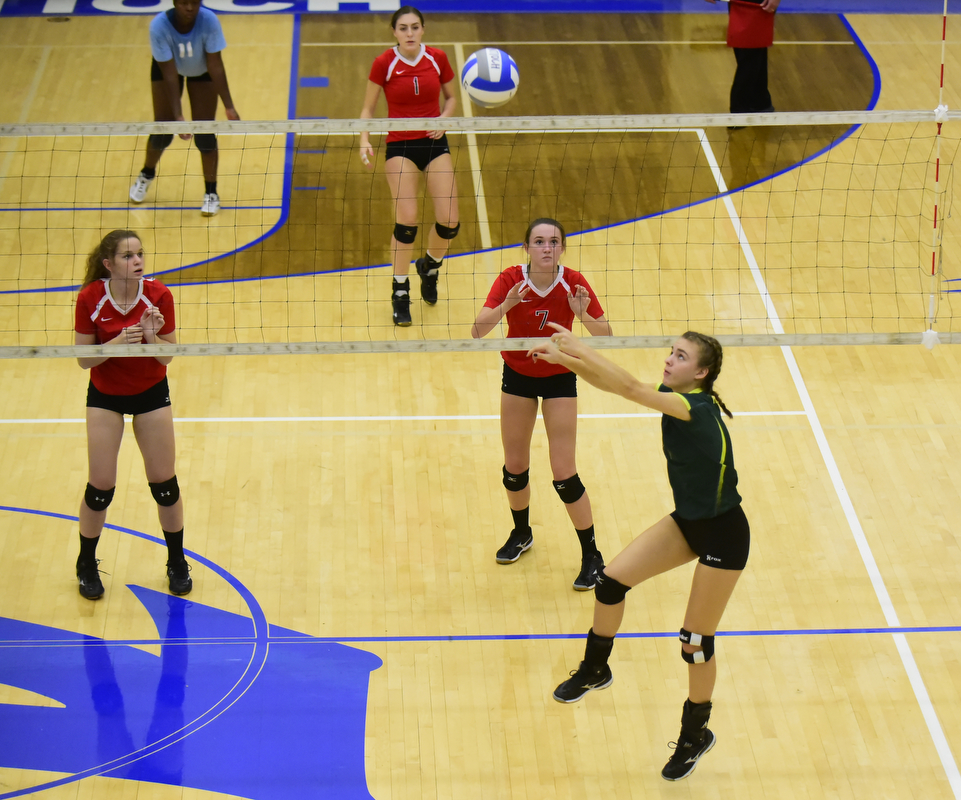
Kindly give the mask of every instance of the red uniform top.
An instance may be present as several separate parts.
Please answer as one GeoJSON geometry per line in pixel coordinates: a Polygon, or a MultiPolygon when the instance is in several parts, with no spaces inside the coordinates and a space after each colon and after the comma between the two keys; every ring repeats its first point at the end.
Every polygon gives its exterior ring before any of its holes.
{"type": "MultiPolygon", "coordinates": [[[[454,79],[455,75],[446,55],[442,50],[421,44],[421,51],[413,61],[408,60],[400,54],[398,47],[389,49],[375,59],[368,79],[383,88],[388,108],[388,118],[435,118],[440,116],[440,102],[441,87],[454,79]]],[[[427,131],[389,131],[386,141],[390,142],[426,138],[427,131]]]]}
{"type": "MultiPolygon", "coordinates": [[[[602,316],[604,312],[594,291],[581,273],[559,265],[557,276],[545,292],[537,289],[528,277],[528,266],[513,266],[503,271],[493,284],[484,307],[495,308],[504,302],[511,288],[521,281],[531,288],[523,300],[505,313],[508,324],[508,338],[525,338],[548,337],[556,331],[546,323],[555,322],[570,330],[575,316],[567,298],[575,293],[577,286],[584,286],[591,297],[586,311],[593,319],[602,316]]],[[[509,367],[519,373],[531,377],[543,377],[569,372],[566,367],[531,358],[523,351],[502,351],[501,355],[509,367]]]]}
{"type": "MultiPolygon", "coordinates": [[[[133,306],[126,314],[122,313],[109,293],[108,278],[88,283],[79,294],[76,306],[75,329],[78,334],[94,334],[99,345],[116,338],[124,328],[138,324],[145,310],[157,306],[164,318],[164,324],[158,334],[169,334],[175,330],[175,316],[173,298],[168,288],[154,279],[141,279],[137,299],[133,306]]],[[[143,392],[161,381],[166,376],[166,366],[152,357],[112,357],[91,369],[91,379],[95,387],[104,394],[128,396],[143,392]]]]}

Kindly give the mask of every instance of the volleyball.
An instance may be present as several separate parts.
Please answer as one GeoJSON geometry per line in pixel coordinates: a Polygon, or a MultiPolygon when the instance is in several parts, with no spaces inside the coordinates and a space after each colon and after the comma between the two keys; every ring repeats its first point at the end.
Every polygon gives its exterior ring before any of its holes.
{"type": "Polygon", "coordinates": [[[463,86],[471,100],[479,106],[486,108],[501,106],[510,100],[516,92],[519,84],[519,74],[516,63],[507,53],[495,48],[485,48],[474,53],[468,58],[461,75],[463,86]]]}

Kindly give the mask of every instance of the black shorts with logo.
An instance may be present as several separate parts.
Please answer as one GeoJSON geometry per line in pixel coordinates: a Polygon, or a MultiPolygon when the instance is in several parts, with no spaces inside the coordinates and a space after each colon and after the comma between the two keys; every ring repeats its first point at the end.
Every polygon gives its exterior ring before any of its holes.
{"type": "Polygon", "coordinates": [[[397,157],[403,157],[413,162],[422,173],[432,161],[443,154],[450,153],[449,143],[445,134],[438,139],[433,139],[426,136],[422,138],[388,142],[385,149],[385,161],[397,157]]]}
{"type": "Polygon", "coordinates": [[[747,563],[750,547],[750,530],[748,521],[740,505],[716,517],[699,520],[687,520],[682,518],[674,511],[671,516],[677,524],[689,546],[698,556],[699,563],[720,569],[735,570],[743,570],[747,563]]]}
{"type": "Polygon", "coordinates": [[[88,386],[86,407],[100,408],[116,412],[122,415],[137,415],[147,413],[171,405],[168,381],[165,376],[160,382],[141,393],[132,395],[109,395],[98,390],[91,381],[88,386]]]}
{"type": "Polygon", "coordinates": [[[576,374],[572,372],[568,372],[544,377],[532,377],[521,374],[509,367],[505,361],[503,370],[502,391],[507,394],[534,399],[541,397],[545,399],[563,397],[577,397],[576,374]]]}

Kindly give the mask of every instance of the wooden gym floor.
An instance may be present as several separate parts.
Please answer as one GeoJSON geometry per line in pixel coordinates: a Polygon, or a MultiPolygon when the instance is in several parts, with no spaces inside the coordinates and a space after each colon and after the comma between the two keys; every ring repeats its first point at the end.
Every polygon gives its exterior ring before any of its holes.
{"type": "MultiPolygon", "coordinates": [[[[83,401],[86,378],[71,360],[0,361],[0,445],[6,478],[0,506],[0,797],[98,798],[305,797],[386,798],[763,797],[961,797],[959,594],[961,355],[956,345],[921,347],[729,348],[718,390],[737,415],[731,429],[753,539],[752,558],[723,620],[714,719],[719,744],[685,783],[667,784],[658,775],[676,735],[687,678],[676,639],[691,574],[686,568],[634,589],[613,658],[614,685],[568,708],[549,696],[581,656],[593,600],[569,588],[578,566],[576,539],[551,488],[544,433],[535,435],[532,467],[534,548],[513,566],[497,566],[492,555],[509,531],[497,418],[500,359],[492,353],[180,358],[170,370],[195,590],[186,602],[167,598],[154,509],[134,443],[124,443],[116,494],[100,549],[108,592],[97,604],[80,599],[73,574],[77,510],[86,474],[83,401]]],[[[541,76],[525,68],[523,93],[508,109],[515,114],[723,111],[733,65],[711,15],[648,18],[495,16],[429,21],[428,40],[449,50],[498,40],[523,57],[549,40],[572,42],[541,76]],[[656,80],[630,80],[647,69],[656,80]]],[[[144,18],[76,18],[65,24],[18,18],[0,25],[0,73],[11,88],[0,99],[0,123],[149,120],[144,18]]],[[[355,116],[369,59],[390,42],[383,18],[306,17],[225,17],[227,67],[238,108],[246,119],[286,119],[293,57],[301,73],[343,76],[322,98],[297,90],[294,116],[355,116]]],[[[609,558],[670,507],[655,416],[582,385],[578,467],[593,501],[599,546],[609,558]]],[[[780,110],[864,108],[874,92],[870,66],[838,18],[783,16],[772,58],[772,91],[780,110]]],[[[234,247],[242,212],[228,209],[208,224],[184,209],[193,166],[148,208],[72,217],[69,236],[42,265],[45,280],[76,281],[82,253],[110,226],[178,231],[186,264],[234,247]]],[[[933,108],[937,103],[939,18],[865,15],[848,19],[881,73],[879,108],[933,108]]],[[[386,338],[385,272],[374,269],[356,285],[337,274],[245,283],[260,305],[266,329],[274,300],[370,305],[369,337],[386,338]]],[[[680,333],[704,300],[695,290],[659,315],[628,307],[616,290],[617,232],[602,245],[580,236],[569,253],[608,298],[618,333],[680,333]],[[594,278],[599,251],[610,274],[594,278]]],[[[287,231],[253,252],[189,269],[184,279],[289,274],[313,224],[328,219],[337,198],[305,195],[291,206],[287,231]]],[[[585,228],[633,219],[711,195],[709,183],[675,191],[661,162],[658,192],[641,192],[637,208],[597,208],[572,173],[546,175],[542,194],[585,228]]],[[[517,252],[452,262],[437,318],[416,307],[412,336],[462,337],[491,276],[517,252]]],[[[772,261],[783,221],[774,202],[819,168],[819,162],[734,195],[752,249],[772,261]]],[[[737,246],[717,201],[654,218],[663,232],[677,223],[692,247],[703,241],[718,285],[726,280],[719,248],[737,246]]],[[[710,131],[732,186],[776,172],[796,150],[710,131]]],[[[786,329],[861,330],[863,322],[828,309],[805,319],[810,287],[771,274],[773,297],[786,329]]],[[[771,329],[755,290],[741,284],[733,307],[714,311],[720,333],[771,329]]],[[[492,245],[517,242],[530,207],[493,188],[492,245]]],[[[353,248],[331,248],[329,268],[382,263],[383,237],[364,234],[353,248]]],[[[688,289],[705,277],[693,261],[665,252],[664,274],[688,289]]],[[[656,378],[663,352],[629,351],[614,356],[638,374],[656,378]]],[[[177,297],[187,319],[214,301],[212,287],[180,287],[177,297]]],[[[71,299],[45,311],[60,335],[69,337],[71,299]]],[[[463,201],[465,233],[457,248],[478,248],[475,209],[463,201]]],[[[957,278],[958,246],[948,219],[944,268],[957,278]]],[[[911,302],[906,325],[922,325],[924,294],[912,286],[911,302]]],[[[279,211],[244,209],[258,231],[271,228],[279,211]]],[[[371,211],[384,216],[385,188],[379,174],[371,182],[371,211]]],[[[324,169],[342,175],[349,153],[338,146],[324,169]]],[[[318,171],[317,154],[303,154],[294,178],[318,171]]],[[[505,175],[500,142],[490,152],[490,176],[505,175]]],[[[0,278],[28,277],[7,257],[0,278]]],[[[956,47],[950,46],[947,76],[960,74],[956,47]]],[[[184,339],[200,340],[201,323],[184,325],[184,339]]],[[[643,223],[612,228],[636,239],[643,223]]],[[[544,163],[558,157],[545,141],[544,163]]]]}

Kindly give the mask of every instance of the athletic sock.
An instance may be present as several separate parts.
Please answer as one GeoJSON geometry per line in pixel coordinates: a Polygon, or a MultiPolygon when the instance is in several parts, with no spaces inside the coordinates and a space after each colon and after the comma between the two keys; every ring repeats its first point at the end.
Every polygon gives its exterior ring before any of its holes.
{"type": "Polygon", "coordinates": [[[184,560],[183,543],[184,530],[182,527],[179,531],[173,532],[163,531],[165,541],[167,545],[169,563],[174,564],[184,560]]]}
{"type": "Polygon", "coordinates": [[[81,533],[80,538],[80,548],[79,561],[86,563],[93,563],[96,559],[96,551],[100,536],[94,537],[84,537],[81,533]]]}
{"type": "Polygon", "coordinates": [[[614,641],[614,637],[606,637],[598,635],[592,629],[588,632],[585,650],[585,656],[584,660],[588,666],[596,670],[600,670],[607,664],[613,648],[614,641]]]}
{"type": "Polygon", "coordinates": [[[582,560],[586,560],[591,557],[600,553],[595,542],[595,537],[594,526],[593,525],[583,530],[575,530],[580,543],[582,551],[582,560]]]}
{"type": "Polygon", "coordinates": [[[520,531],[526,530],[530,527],[529,522],[529,506],[519,510],[511,509],[511,514],[513,518],[514,529],[520,531]]]}

